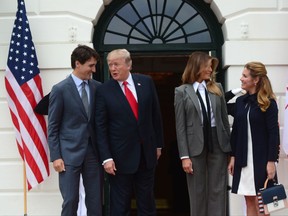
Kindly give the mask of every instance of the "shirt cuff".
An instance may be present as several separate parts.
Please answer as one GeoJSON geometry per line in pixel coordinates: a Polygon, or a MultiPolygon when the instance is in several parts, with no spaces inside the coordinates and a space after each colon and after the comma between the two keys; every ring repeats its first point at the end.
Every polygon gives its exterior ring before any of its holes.
{"type": "Polygon", "coordinates": [[[106,162],[114,160],[111,158],[108,159],[104,160],[102,164],[103,166],[106,162]]]}

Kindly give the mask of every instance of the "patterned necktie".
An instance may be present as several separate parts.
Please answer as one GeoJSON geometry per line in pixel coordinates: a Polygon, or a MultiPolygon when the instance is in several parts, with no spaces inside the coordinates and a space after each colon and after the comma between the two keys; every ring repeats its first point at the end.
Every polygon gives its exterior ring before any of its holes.
{"type": "Polygon", "coordinates": [[[133,112],[136,119],[138,120],[138,104],[133,94],[130,90],[127,85],[128,83],[129,82],[125,81],[123,82],[125,95],[128,101],[133,112]]]}
{"type": "Polygon", "coordinates": [[[88,97],[85,87],[86,82],[83,81],[81,85],[82,85],[81,93],[81,97],[85,110],[88,116],[89,112],[89,106],[88,97]]]}

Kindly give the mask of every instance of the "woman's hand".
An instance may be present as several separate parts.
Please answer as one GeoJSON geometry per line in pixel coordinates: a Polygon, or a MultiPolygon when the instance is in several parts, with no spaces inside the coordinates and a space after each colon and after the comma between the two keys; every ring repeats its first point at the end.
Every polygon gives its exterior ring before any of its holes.
{"type": "Polygon", "coordinates": [[[182,159],[182,167],[185,173],[189,174],[193,174],[194,172],[192,166],[192,160],[188,158],[184,158],[186,159],[182,159]]]}
{"type": "Polygon", "coordinates": [[[268,161],[267,166],[267,178],[270,179],[274,179],[276,172],[276,166],[274,161],[268,161]]]}
{"type": "Polygon", "coordinates": [[[235,157],[232,156],[230,159],[228,166],[228,170],[229,174],[233,176],[234,172],[234,169],[235,157]]]}

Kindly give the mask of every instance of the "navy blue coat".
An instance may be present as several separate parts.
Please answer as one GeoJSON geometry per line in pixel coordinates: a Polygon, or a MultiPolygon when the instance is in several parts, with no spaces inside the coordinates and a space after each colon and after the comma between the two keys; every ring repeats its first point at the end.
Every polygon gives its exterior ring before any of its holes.
{"type": "Polygon", "coordinates": [[[247,112],[245,108],[250,105],[250,109],[249,118],[251,131],[253,152],[254,174],[256,192],[261,188],[263,188],[267,175],[266,167],[268,161],[277,161],[280,143],[278,117],[278,108],[275,100],[272,100],[270,105],[266,112],[262,112],[257,102],[257,94],[251,95],[247,94],[237,98],[234,110],[234,119],[231,137],[232,156],[235,156],[235,162],[233,179],[232,190],[233,194],[237,192],[241,174],[241,169],[246,166],[247,162],[247,112]]]}
{"type": "Polygon", "coordinates": [[[138,102],[138,121],[137,121],[127,100],[118,82],[112,79],[104,83],[97,91],[96,104],[96,120],[97,142],[101,160],[103,161],[109,158],[113,158],[117,169],[117,173],[131,174],[136,172],[139,166],[142,149],[145,160],[147,169],[151,169],[155,167],[157,163],[157,159],[156,148],[163,148],[163,135],[162,122],[159,103],[155,87],[151,77],[139,74],[132,74],[132,76],[137,94],[138,102]]]}

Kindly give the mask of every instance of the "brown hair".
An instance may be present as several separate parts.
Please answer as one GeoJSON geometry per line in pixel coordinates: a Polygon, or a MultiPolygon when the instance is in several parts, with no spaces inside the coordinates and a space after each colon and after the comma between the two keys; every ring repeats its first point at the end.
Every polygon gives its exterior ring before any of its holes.
{"type": "Polygon", "coordinates": [[[259,79],[258,83],[256,84],[257,100],[261,110],[264,112],[267,110],[270,105],[270,99],[276,99],[275,95],[273,92],[271,83],[267,75],[267,71],[265,66],[263,63],[254,61],[255,62],[250,62],[245,65],[245,68],[249,70],[251,76],[254,80],[257,76],[259,79]]]}
{"type": "Polygon", "coordinates": [[[95,58],[97,62],[100,58],[99,59],[99,54],[92,48],[88,46],[84,45],[78,45],[73,51],[71,55],[71,66],[74,70],[76,66],[75,62],[78,61],[81,63],[79,64],[83,64],[91,58],[95,58]]]}
{"type": "Polygon", "coordinates": [[[222,94],[221,90],[220,89],[216,84],[215,80],[216,74],[216,69],[218,65],[219,62],[217,58],[211,56],[204,52],[200,52],[198,51],[192,53],[189,58],[186,66],[182,75],[182,83],[185,84],[191,84],[195,82],[199,79],[200,75],[200,71],[201,67],[205,65],[208,61],[212,59],[212,73],[210,79],[206,81],[208,91],[217,95],[221,96],[222,94]]]}

